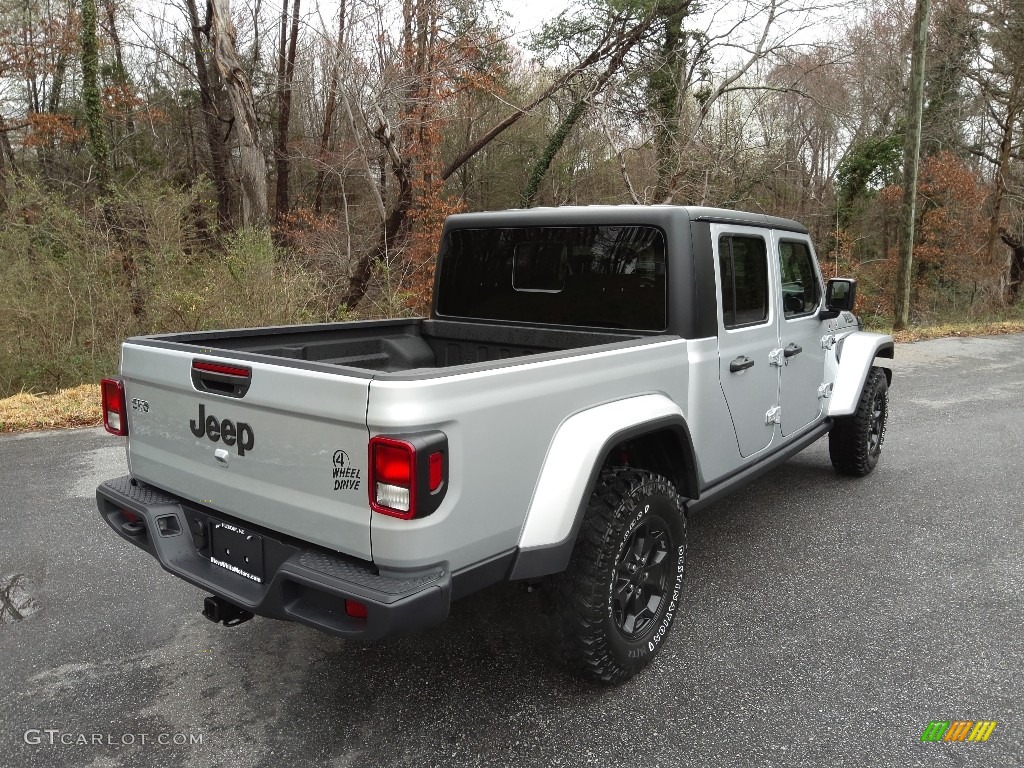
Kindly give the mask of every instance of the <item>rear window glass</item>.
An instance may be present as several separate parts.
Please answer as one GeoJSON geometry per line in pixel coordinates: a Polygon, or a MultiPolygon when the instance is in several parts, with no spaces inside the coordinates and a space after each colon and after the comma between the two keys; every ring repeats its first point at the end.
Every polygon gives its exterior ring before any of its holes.
{"type": "Polygon", "coordinates": [[[768,266],[765,240],[759,237],[732,235],[725,235],[719,239],[719,251],[721,274],[723,319],[725,328],[732,328],[764,322],[768,319],[768,266]]]}
{"type": "Polygon", "coordinates": [[[648,226],[588,226],[580,227],[530,227],[451,230],[444,240],[439,265],[438,312],[439,316],[654,331],[666,329],[666,246],[662,230],[648,226]]]}

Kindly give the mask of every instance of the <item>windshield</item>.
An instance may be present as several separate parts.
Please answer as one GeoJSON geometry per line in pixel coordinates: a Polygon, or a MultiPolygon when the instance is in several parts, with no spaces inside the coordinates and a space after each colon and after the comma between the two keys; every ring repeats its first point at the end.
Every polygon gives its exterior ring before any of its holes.
{"type": "Polygon", "coordinates": [[[666,329],[665,271],[666,267],[665,238],[659,229],[649,226],[581,226],[577,227],[529,227],[450,230],[442,245],[437,310],[439,316],[652,331],[666,329]]]}

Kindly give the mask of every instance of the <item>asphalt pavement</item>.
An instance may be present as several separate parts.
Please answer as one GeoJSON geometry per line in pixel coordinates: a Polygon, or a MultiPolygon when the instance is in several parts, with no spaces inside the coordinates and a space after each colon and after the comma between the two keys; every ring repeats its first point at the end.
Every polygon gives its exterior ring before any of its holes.
{"type": "Polygon", "coordinates": [[[413,636],[369,645],[333,639],[305,627],[258,618],[234,629],[214,625],[200,616],[203,593],[165,573],[149,556],[117,538],[95,512],[95,485],[126,472],[122,441],[95,429],[0,438],[0,766],[546,766],[1024,766],[1024,455],[1024,335],[976,339],[947,339],[898,346],[888,431],[878,469],[866,479],[841,478],[831,471],[825,439],[732,497],[690,517],[687,591],[674,631],[651,667],[629,683],[611,689],[577,681],[563,670],[550,647],[550,625],[537,596],[505,584],[458,602],[445,626],[413,636]],[[921,742],[929,721],[996,721],[987,743],[921,742]]]}

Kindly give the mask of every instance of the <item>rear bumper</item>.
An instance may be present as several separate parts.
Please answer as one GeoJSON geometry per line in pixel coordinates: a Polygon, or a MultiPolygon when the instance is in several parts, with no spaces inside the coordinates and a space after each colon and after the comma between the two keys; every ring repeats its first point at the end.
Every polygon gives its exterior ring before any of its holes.
{"type": "Polygon", "coordinates": [[[273,533],[221,516],[126,476],[102,483],[97,490],[97,503],[101,516],[118,535],[155,557],[165,570],[256,615],[300,622],[332,635],[367,640],[418,630],[441,623],[447,617],[451,599],[451,576],[445,567],[439,566],[409,573],[383,575],[370,563],[337,555],[277,537],[273,533]],[[212,522],[230,522],[260,535],[263,539],[264,583],[259,583],[211,563],[209,555],[209,533],[212,522]],[[355,600],[366,606],[366,617],[351,617],[345,611],[345,599],[355,600]],[[125,509],[139,517],[144,526],[129,526],[125,509]]]}

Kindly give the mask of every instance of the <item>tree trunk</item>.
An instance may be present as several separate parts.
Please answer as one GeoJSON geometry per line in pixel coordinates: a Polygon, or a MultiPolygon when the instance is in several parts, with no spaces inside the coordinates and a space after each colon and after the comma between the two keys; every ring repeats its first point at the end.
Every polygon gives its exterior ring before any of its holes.
{"type": "Polygon", "coordinates": [[[393,172],[399,185],[398,196],[390,214],[386,218],[379,242],[373,250],[368,250],[361,256],[354,269],[350,279],[350,287],[345,299],[346,306],[350,309],[355,308],[365,295],[373,270],[374,264],[382,262],[394,249],[399,241],[399,237],[405,235],[409,226],[409,213],[412,207],[413,197],[412,181],[410,177],[408,160],[402,158],[396,145],[394,134],[383,113],[378,106],[378,119],[380,123],[375,135],[387,153],[393,172]]]}
{"type": "Polygon", "coordinates": [[[5,118],[0,113],[0,160],[6,159],[9,166],[11,175],[15,177],[20,176],[19,171],[15,162],[15,158],[9,135],[9,131],[13,130],[19,126],[12,127],[7,125],[5,118]]]}
{"type": "Polygon", "coordinates": [[[90,150],[96,169],[97,182],[102,194],[106,192],[109,180],[109,152],[104,131],[101,99],[98,81],[98,71],[99,67],[96,31],[97,27],[97,10],[95,0],[82,0],[81,60],[82,64],[82,93],[90,150]]]}
{"type": "Polygon", "coordinates": [[[276,169],[275,222],[280,225],[282,218],[289,210],[289,176],[290,172],[288,138],[291,112],[292,90],[298,31],[300,0],[293,0],[290,31],[288,23],[288,0],[283,0],[278,65],[278,85],[277,102],[278,108],[276,145],[274,153],[276,169]]]}
{"type": "Polygon", "coordinates": [[[550,138],[543,152],[534,165],[521,201],[522,207],[532,207],[539,191],[540,185],[550,166],[555,156],[564,143],[572,129],[585,112],[588,105],[587,98],[580,98],[573,106],[550,138]]]}
{"type": "Polygon", "coordinates": [[[683,86],[683,69],[685,64],[687,35],[683,28],[683,21],[689,14],[690,0],[682,0],[674,3],[662,12],[665,25],[665,34],[662,44],[662,64],[650,77],[649,86],[657,119],[654,129],[654,139],[657,175],[657,179],[654,195],[656,199],[670,198],[674,192],[672,182],[678,172],[679,156],[679,145],[680,98],[683,86]]]}
{"type": "MultiPolygon", "coordinates": [[[[82,97],[85,110],[90,149],[96,168],[97,185],[102,196],[109,190],[109,151],[104,131],[101,99],[98,80],[97,11],[95,0],[82,0],[81,58],[82,66],[82,97]]],[[[128,283],[132,313],[136,320],[141,322],[145,316],[144,296],[138,268],[131,249],[122,242],[123,231],[112,205],[104,203],[103,213],[107,226],[113,229],[115,237],[119,240],[122,265],[128,283]]]]}
{"type": "Polygon", "coordinates": [[[248,226],[260,226],[267,223],[268,213],[266,160],[262,151],[259,128],[251,85],[239,62],[235,47],[236,32],[231,20],[228,0],[210,0],[208,7],[210,11],[210,28],[214,62],[229,97],[234,117],[233,123],[239,146],[239,168],[243,199],[243,221],[248,226]]]}
{"type": "MultiPolygon", "coordinates": [[[[1021,110],[1021,100],[1020,95],[1022,75],[1019,63],[1013,73],[1007,96],[1005,122],[1002,127],[998,164],[995,170],[995,183],[986,252],[985,265],[994,264],[996,247],[1001,235],[1000,221],[1002,213],[1002,207],[1007,191],[1006,177],[1009,171],[1011,155],[1013,147],[1014,127],[1021,110]]],[[[1009,295],[1009,282],[1003,298],[1012,303],[1016,297],[1016,291],[1009,295]]]]}
{"type": "Polygon", "coordinates": [[[337,45],[328,88],[328,93],[318,155],[318,166],[315,184],[314,212],[318,215],[322,212],[324,189],[326,178],[326,167],[328,160],[328,152],[338,97],[339,71],[342,53],[344,49],[344,41],[346,21],[346,0],[341,0],[340,6],[337,45]]]}
{"type": "Polygon", "coordinates": [[[916,199],[921,136],[927,34],[930,11],[930,0],[917,0],[913,20],[913,48],[907,114],[907,129],[904,146],[904,184],[901,214],[902,222],[899,259],[896,280],[894,330],[901,330],[907,327],[909,316],[916,214],[916,199]]]}
{"type": "MultiPolygon", "coordinates": [[[[210,154],[210,167],[217,198],[218,227],[222,232],[230,228],[230,189],[227,177],[227,155],[224,141],[221,136],[220,123],[213,93],[213,87],[204,50],[203,38],[204,28],[200,27],[196,0],[185,0],[191,28],[191,38],[200,92],[201,105],[208,150],[210,154]]],[[[208,17],[205,30],[208,32],[211,21],[208,17]]]]}
{"type": "Polygon", "coordinates": [[[589,94],[578,101],[566,116],[550,139],[543,153],[534,166],[522,200],[523,207],[531,207],[539,190],[540,184],[548,170],[555,156],[564,143],[575,124],[585,113],[589,97],[599,92],[622,65],[626,56],[640,39],[640,35],[631,35],[625,39],[594,84],[589,89],[589,94]]]}
{"type": "Polygon", "coordinates": [[[1024,286],[1024,237],[1011,235],[1003,228],[999,228],[998,233],[1001,239],[1012,251],[1010,261],[1009,277],[1007,285],[1007,303],[1012,306],[1018,300],[1021,290],[1024,286]]]}
{"type": "MultiPolygon", "coordinates": [[[[104,8],[107,25],[106,31],[111,41],[114,54],[114,60],[115,66],[111,80],[119,86],[126,89],[130,87],[130,78],[123,59],[122,46],[116,26],[115,0],[104,0],[104,8]]],[[[130,108],[125,114],[125,123],[128,134],[134,134],[134,120],[130,108]]]]}
{"type": "Polygon", "coordinates": [[[58,55],[55,64],[51,84],[47,108],[50,113],[56,113],[60,108],[64,81],[66,76],[67,64],[67,56],[62,50],[58,55]]]}

